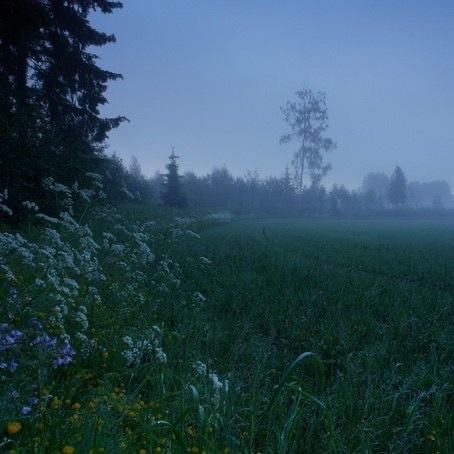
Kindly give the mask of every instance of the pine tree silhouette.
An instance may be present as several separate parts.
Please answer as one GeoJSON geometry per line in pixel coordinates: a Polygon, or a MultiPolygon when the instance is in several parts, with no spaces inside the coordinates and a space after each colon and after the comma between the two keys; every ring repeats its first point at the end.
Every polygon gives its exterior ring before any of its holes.
{"type": "Polygon", "coordinates": [[[405,175],[402,169],[398,165],[394,171],[391,177],[389,186],[388,191],[388,202],[394,206],[404,205],[406,201],[406,195],[407,183],[405,175]]]}
{"type": "Polygon", "coordinates": [[[161,199],[164,204],[171,207],[182,207],[186,206],[186,199],[183,193],[182,186],[181,177],[178,172],[178,167],[177,160],[180,156],[175,155],[174,147],[172,147],[172,152],[169,158],[170,162],[166,166],[167,172],[164,176],[164,180],[161,195],[161,199]]]}

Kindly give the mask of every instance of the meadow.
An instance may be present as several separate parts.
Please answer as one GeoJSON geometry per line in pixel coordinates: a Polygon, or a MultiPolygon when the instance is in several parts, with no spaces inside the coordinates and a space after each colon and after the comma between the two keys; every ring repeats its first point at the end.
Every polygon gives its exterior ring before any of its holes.
{"type": "Polygon", "coordinates": [[[37,218],[44,225],[19,232],[1,231],[0,287],[2,324],[0,333],[1,425],[0,449],[9,452],[112,453],[116,452],[147,453],[158,452],[229,453],[399,452],[446,453],[454,451],[453,371],[454,222],[426,221],[314,219],[226,219],[221,216],[195,217],[172,215],[160,221],[152,211],[97,206],[99,185],[95,177],[93,189],[66,188],[51,182],[49,186],[63,206],[59,216],[42,215],[37,218]]]}

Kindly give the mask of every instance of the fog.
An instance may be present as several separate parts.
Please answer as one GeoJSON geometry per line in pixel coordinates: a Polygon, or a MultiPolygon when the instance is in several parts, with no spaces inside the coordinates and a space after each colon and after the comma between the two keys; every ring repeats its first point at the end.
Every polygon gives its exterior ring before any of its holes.
{"type": "Polygon", "coordinates": [[[307,88],[326,93],[329,118],[328,136],[337,143],[337,149],[325,156],[332,168],[323,181],[328,188],[335,182],[351,189],[358,188],[367,172],[391,173],[396,165],[402,167],[409,181],[445,180],[454,187],[454,136],[452,132],[454,121],[454,53],[454,4],[450,1],[419,1],[405,2],[383,1],[213,1],[179,2],[135,0],[124,3],[124,8],[111,15],[94,14],[92,21],[96,28],[116,35],[117,43],[95,49],[102,67],[122,73],[125,79],[110,84],[108,92],[109,105],[103,110],[106,115],[125,115],[131,120],[110,133],[109,148],[128,162],[132,155],[137,157],[144,173],[150,175],[163,170],[172,145],[180,157],[180,170],[204,174],[223,163],[236,177],[255,170],[262,176],[280,176],[291,162],[295,144],[280,145],[279,138],[288,131],[280,109],[296,90],[307,88]]]}

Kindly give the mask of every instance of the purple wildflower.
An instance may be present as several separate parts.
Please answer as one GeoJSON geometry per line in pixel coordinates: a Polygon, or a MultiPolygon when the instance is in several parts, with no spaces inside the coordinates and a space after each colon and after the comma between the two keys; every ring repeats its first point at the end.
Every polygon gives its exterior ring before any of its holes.
{"type": "Polygon", "coordinates": [[[56,368],[66,365],[67,365],[72,362],[72,359],[75,354],[75,352],[71,345],[70,345],[67,341],[61,350],[59,355],[53,362],[53,367],[56,368]]]}
{"type": "Polygon", "coordinates": [[[36,331],[37,331],[43,328],[41,324],[37,318],[32,318],[30,322],[30,327],[36,331]]]}
{"type": "Polygon", "coordinates": [[[38,336],[31,342],[30,346],[37,346],[41,348],[43,350],[48,352],[55,349],[57,341],[55,337],[51,337],[46,333],[42,334],[44,335],[38,336]]]}
{"type": "Polygon", "coordinates": [[[15,372],[18,366],[18,365],[17,361],[13,359],[9,364],[6,362],[1,362],[0,365],[0,370],[8,370],[11,372],[15,372]]]}
{"type": "MultiPolygon", "coordinates": [[[[23,337],[23,333],[21,331],[17,330],[13,330],[7,334],[0,337],[0,351],[1,351],[5,350],[14,345],[23,337]]],[[[5,325],[9,326],[5,324],[2,324],[1,329],[3,330],[5,325]]]]}
{"type": "Polygon", "coordinates": [[[22,410],[21,411],[21,415],[23,416],[27,416],[32,410],[33,409],[29,406],[23,406],[22,410]]]}

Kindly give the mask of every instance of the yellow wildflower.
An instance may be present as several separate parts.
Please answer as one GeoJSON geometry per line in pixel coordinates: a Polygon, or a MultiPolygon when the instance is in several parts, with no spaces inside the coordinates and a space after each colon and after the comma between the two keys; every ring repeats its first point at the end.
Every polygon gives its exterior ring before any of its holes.
{"type": "Polygon", "coordinates": [[[22,428],[21,422],[13,421],[8,423],[6,430],[9,435],[13,435],[19,432],[22,428]]]}
{"type": "Polygon", "coordinates": [[[63,454],[73,454],[75,452],[75,448],[71,446],[65,446],[62,451],[63,454]]]}

